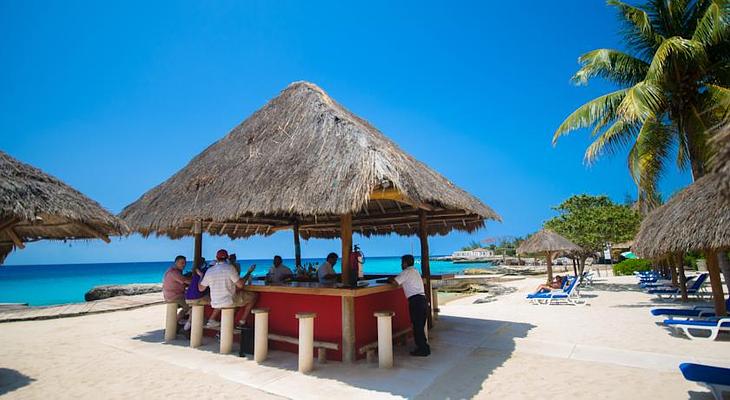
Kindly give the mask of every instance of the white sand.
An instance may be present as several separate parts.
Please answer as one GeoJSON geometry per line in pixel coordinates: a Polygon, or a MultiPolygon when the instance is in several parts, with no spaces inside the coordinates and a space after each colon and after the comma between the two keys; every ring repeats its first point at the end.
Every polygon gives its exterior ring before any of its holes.
{"type": "Polygon", "coordinates": [[[171,345],[162,344],[163,306],[73,318],[0,324],[0,392],[6,398],[173,398],[177,399],[226,398],[381,398],[391,397],[450,398],[582,399],[587,398],[614,399],[637,398],[680,399],[711,399],[707,389],[684,380],[677,367],[681,361],[696,361],[730,367],[730,341],[698,342],[670,335],[647,310],[657,304],[647,295],[633,290],[633,277],[619,277],[596,283],[595,289],[583,291],[589,306],[533,306],[524,302],[524,294],[541,280],[536,277],[510,283],[520,290],[489,304],[472,304],[476,296],[456,300],[441,307],[443,315],[432,335],[432,358],[410,358],[405,348],[395,348],[396,368],[386,372],[364,362],[351,366],[333,362],[318,366],[309,377],[296,373],[296,355],[273,351],[264,366],[233,355],[217,355],[217,344],[209,338],[203,349],[190,349],[182,339],[171,345]]]}

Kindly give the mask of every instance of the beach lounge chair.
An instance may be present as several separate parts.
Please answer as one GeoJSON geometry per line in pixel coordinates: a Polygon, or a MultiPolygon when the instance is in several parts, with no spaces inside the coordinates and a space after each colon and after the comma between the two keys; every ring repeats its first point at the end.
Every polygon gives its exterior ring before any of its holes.
{"type": "Polygon", "coordinates": [[[555,304],[561,302],[563,302],[574,305],[581,304],[577,299],[579,296],[577,288],[580,280],[579,278],[568,278],[569,280],[568,286],[562,289],[554,290],[547,292],[539,292],[528,294],[527,299],[534,304],[555,304]]]}
{"type": "Polygon", "coordinates": [[[730,392],[730,369],[691,363],[682,363],[679,367],[685,379],[708,387],[716,400],[723,400],[723,392],[730,392]]]}
{"type": "Polygon", "coordinates": [[[675,330],[681,330],[688,338],[695,340],[707,340],[711,341],[715,340],[721,331],[730,331],[730,318],[726,317],[724,318],[712,318],[704,320],[691,320],[667,319],[663,321],[664,325],[675,330]],[[698,336],[692,333],[694,331],[710,332],[708,336],[698,336]]]}
{"type": "MultiPolygon", "coordinates": [[[[686,319],[693,318],[708,318],[715,317],[714,310],[714,305],[703,305],[690,308],[657,308],[650,310],[652,315],[657,316],[664,316],[669,318],[667,319],[673,319],[677,317],[686,319]]],[[[730,297],[726,301],[726,309],[730,309],[730,297]]]]}
{"type": "MultiPolygon", "coordinates": [[[[703,273],[698,276],[687,289],[687,294],[696,296],[702,298],[705,294],[703,286],[706,281],[708,277],[708,273],[703,273]]],[[[662,296],[667,296],[667,298],[675,298],[681,294],[680,288],[673,288],[665,287],[663,288],[657,288],[649,289],[647,293],[656,295],[660,298],[665,298],[662,296]]]]}

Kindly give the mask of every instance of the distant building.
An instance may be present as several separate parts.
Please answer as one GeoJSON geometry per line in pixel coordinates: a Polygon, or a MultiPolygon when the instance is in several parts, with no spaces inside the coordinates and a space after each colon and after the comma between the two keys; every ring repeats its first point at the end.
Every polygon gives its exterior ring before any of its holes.
{"type": "Polygon", "coordinates": [[[452,258],[469,259],[483,258],[490,257],[494,256],[494,252],[492,250],[481,248],[476,249],[460,251],[456,251],[452,253],[452,258]]]}

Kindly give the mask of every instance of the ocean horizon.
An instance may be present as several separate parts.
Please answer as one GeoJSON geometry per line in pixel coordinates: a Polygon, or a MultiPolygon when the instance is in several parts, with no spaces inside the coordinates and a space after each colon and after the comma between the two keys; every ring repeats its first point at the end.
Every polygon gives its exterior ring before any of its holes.
{"type": "MultiPolygon", "coordinates": [[[[0,283],[4,288],[0,293],[0,303],[26,303],[32,306],[53,305],[83,302],[85,293],[95,286],[140,283],[161,283],[163,273],[173,264],[168,261],[66,264],[20,265],[0,265],[0,283]]],[[[370,274],[379,274],[396,273],[400,271],[400,256],[389,257],[365,257],[364,272],[370,274]]],[[[431,274],[460,273],[466,268],[488,268],[493,266],[488,263],[463,265],[446,261],[431,260],[431,274]]],[[[239,259],[243,270],[252,264],[257,264],[253,275],[258,276],[265,275],[272,263],[272,259],[239,259]]],[[[325,258],[304,258],[301,263],[305,266],[309,263],[318,264],[325,258]]],[[[294,265],[294,259],[284,259],[284,264],[290,267],[294,265]]],[[[420,269],[420,257],[416,257],[416,267],[420,269]]],[[[192,269],[190,261],[184,271],[192,269]]],[[[341,272],[339,262],[335,270],[341,272]]]]}

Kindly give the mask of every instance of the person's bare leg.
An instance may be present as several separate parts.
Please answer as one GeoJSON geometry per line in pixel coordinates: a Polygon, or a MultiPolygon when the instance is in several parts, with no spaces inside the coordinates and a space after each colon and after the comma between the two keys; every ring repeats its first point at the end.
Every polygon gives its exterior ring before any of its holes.
{"type": "Polygon", "coordinates": [[[245,325],[248,317],[254,304],[253,302],[250,302],[243,307],[244,311],[239,321],[239,325],[245,325]]]}
{"type": "Polygon", "coordinates": [[[213,311],[208,319],[209,321],[212,320],[219,320],[220,318],[220,309],[213,309],[213,311]]]}

